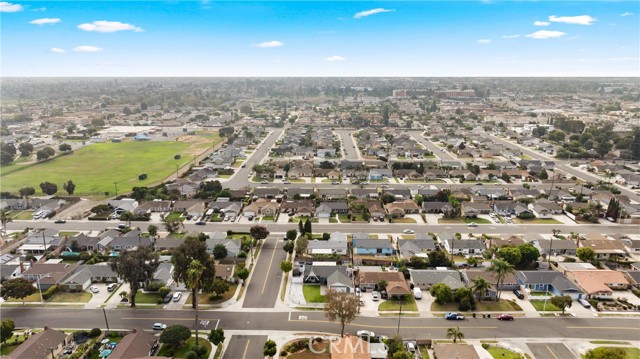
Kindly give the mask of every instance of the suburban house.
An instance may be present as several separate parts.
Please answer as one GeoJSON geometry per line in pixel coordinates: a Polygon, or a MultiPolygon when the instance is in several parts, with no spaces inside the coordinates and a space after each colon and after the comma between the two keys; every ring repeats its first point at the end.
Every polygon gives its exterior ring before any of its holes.
{"type": "Polygon", "coordinates": [[[474,284],[474,280],[477,278],[482,278],[491,284],[491,288],[484,293],[482,293],[482,299],[496,299],[498,289],[502,291],[511,291],[515,289],[519,289],[520,286],[514,275],[510,273],[505,276],[500,286],[497,286],[497,278],[495,277],[495,273],[481,270],[471,270],[461,271],[462,277],[468,288],[472,288],[474,284]]]}
{"type": "Polygon", "coordinates": [[[426,202],[426,201],[422,203],[422,208],[424,213],[443,213],[448,212],[453,210],[453,208],[450,202],[426,202]]]}
{"type": "Polygon", "coordinates": [[[537,239],[531,242],[539,251],[541,254],[562,255],[568,255],[575,256],[577,247],[575,242],[572,240],[562,240],[556,239],[552,241],[548,239],[537,239]]]}
{"type": "Polygon", "coordinates": [[[640,289],[640,270],[630,270],[628,271],[623,271],[624,274],[626,278],[630,284],[630,286],[632,286],[640,289]]]}
{"type": "Polygon", "coordinates": [[[307,199],[314,195],[314,189],[312,188],[308,188],[292,187],[287,189],[287,198],[290,199],[294,199],[294,197],[298,197],[303,199],[307,199]]]}
{"type": "Polygon", "coordinates": [[[347,191],[344,189],[322,188],[319,188],[321,189],[318,189],[318,198],[320,198],[326,200],[336,200],[345,199],[347,196],[347,191]]]}
{"type": "Polygon", "coordinates": [[[99,246],[99,242],[103,239],[99,237],[86,236],[88,235],[81,233],[76,236],[69,238],[66,243],[66,247],[70,250],[75,252],[90,251],[101,251],[106,248],[99,246]]]}
{"type": "Polygon", "coordinates": [[[43,331],[34,334],[30,336],[19,346],[12,352],[6,356],[7,358],[14,359],[49,359],[53,356],[57,357],[61,354],[64,347],[72,341],[71,335],[68,335],[61,331],[52,329],[45,325],[43,331]]]}
{"type": "Polygon", "coordinates": [[[632,255],[640,255],[640,240],[634,239],[625,238],[621,240],[628,253],[632,255]]]}
{"type": "Polygon", "coordinates": [[[247,217],[266,216],[274,216],[277,214],[279,205],[276,201],[265,199],[258,199],[252,203],[244,208],[243,212],[243,216],[247,217]]]}
{"type": "Polygon", "coordinates": [[[389,169],[370,169],[369,172],[368,178],[372,181],[380,181],[384,179],[388,179],[393,177],[393,172],[389,169]]]}
{"type": "Polygon", "coordinates": [[[461,280],[460,272],[455,270],[441,269],[415,270],[410,269],[411,281],[415,286],[423,290],[429,290],[432,285],[440,283],[446,284],[454,291],[460,288],[465,288],[465,283],[461,280]]]}
{"type": "Polygon", "coordinates": [[[38,282],[38,278],[40,288],[44,291],[54,285],[60,284],[64,280],[74,273],[79,264],[76,263],[72,264],[64,263],[33,263],[27,270],[22,273],[23,278],[33,282],[38,282]]]}
{"type": "Polygon", "coordinates": [[[359,199],[374,199],[379,197],[379,194],[376,188],[354,188],[350,190],[350,195],[359,199]]]}
{"type": "Polygon", "coordinates": [[[280,206],[280,210],[282,213],[286,213],[303,217],[309,217],[313,216],[315,204],[314,201],[308,200],[289,200],[283,202],[280,206]]]}
{"type": "Polygon", "coordinates": [[[105,263],[106,264],[90,265],[81,265],[68,277],[60,283],[63,290],[74,292],[85,291],[93,282],[117,282],[118,278],[117,274],[111,267],[111,266],[105,263]]]}
{"type": "Polygon", "coordinates": [[[256,198],[274,199],[282,196],[279,189],[278,188],[264,187],[256,187],[253,191],[253,197],[256,198]]]}
{"type": "Polygon", "coordinates": [[[153,276],[152,282],[160,283],[165,286],[170,286],[173,282],[173,274],[172,276],[173,268],[173,264],[165,262],[161,262],[158,266],[153,276]]]}
{"type": "Polygon", "coordinates": [[[171,212],[171,201],[162,200],[160,201],[146,201],[139,204],[132,212],[136,215],[140,215],[152,213],[166,213],[171,212]]]}
{"type": "Polygon", "coordinates": [[[467,239],[467,240],[452,238],[447,238],[442,241],[445,248],[450,254],[467,255],[472,255],[477,256],[482,254],[486,248],[483,241],[475,239],[467,239]]]}
{"type": "Polygon", "coordinates": [[[150,237],[132,236],[120,236],[122,237],[117,237],[112,240],[109,245],[113,250],[118,251],[124,251],[135,250],[141,247],[151,247],[154,243],[154,239],[150,237]]]}
{"type": "Polygon", "coordinates": [[[411,240],[399,239],[397,240],[398,246],[398,250],[401,256],[408,259],[414,256],[425,257],[428,252],[435,250],[435,241],[431,238],[426,238],[424,239],[417,239],[411,240]]]}
{"type": "Polygon", "coordinates": [[[386,213],[384,208],[377,202],[369,202],[367,205],[367,209],[370,215],[373,217],[383,218],[386,217],[386,213]]]}
{"type": "Polygon", "coordinates": [[[400,202],[393,202],[385,205],[386,212],[392,215],[400,217],[406,214],[416,214],[421,213],[421,207],[416,204],[412,199],[408,199],[400,202]]]}
{"type": "Polygon", "coordinates": [[[187,216],[198,217],[202,216],[205,211],[205,202],[197,200],[186,200],[184,201],[175,201],[173,205],[173,211],[181,213],[187,216]]]}
{"type": "Polygon", "coordinates": [[[394,255],[396,252],[389,240],[383,239],[361,239],[357,240],[352,240],[352,244],[354,252],[354,254],[361,255],[383,255],[387,256],[394,255]]]}
{"type": "Polygon", "coordinates": [[[208,209],[214,213],[222,213],[229,216],[238,216],[241,212],[243,203],[239,201],[222,201],[219,199],[214,202],[209,202],[208,209]]]}
{"type": "MultiPolygon", "coordinates": [[[[210,237],[206,239],[207,252],[213,255],[213,251],[216,245],[222,245],[226,248],[227,252],[226,258],[233,258],[237,257],[241,249],[242,244],[240,239],[226,239],[226,233],[222,232],[214,232],[220,234],[220,236],[210,237]],[[221,236],[224,235],[224,237],[221,236]]],[[[221,259],[220,257],[216,259],[221,259]]]]}
{"type": "Polygon", "coordinates": [[[322,262],[318,263],[314,263],[313,265],[305,265],[303,273],[303,283],[315,283],[323,285],[327,285],[327,279],[332,275],[337,272],[341,273],[348,278],[347,267],[341,265],[337,265],[332,262],[322,262]]]}
{"type": "Polygon", "coordinates": [[[108,357],[111,359],[129,359],[144,358],[153,356],[159,347],[159,339],[154,334],[135,329],[132,332],[123,337],[108,357]]]}
{"type": "Polygon", "coordinates": [[[493,209],[495,213],[501,216],[519,216],[521,213],[530,212],[532,213],[527,206],[521,203],[512,201],[495,201],[493,205],[493,209]]]}
{"type": "Polygon", "coordinates": [[[487,214],[491,213],[492,209],[487,203],[466,202],[462,202],[461,207],[461,213],[463,217],[472,218],[482,214],[487,214]]]}
{"type": "Polygon", "coordinates": [[[329,240],[320,240],[316,239],[308,242],[307,249],[307,253],[312,255],[325,254],[332,254],[347,255],[348,251],[348,245],[347,238],[346,234],[339,232],[333,232],[330,236],[329,240]]]}
{"type": "Polygon", "coordinates": [[[134,199],[130,199],[126,198],[119,200],[108,200],[107,204],[116,214],[120,214],[126,211],[133,212],[138,206],[138,202],[134,199]]]}
{"type": "Polygon", "coordinates": [[[486,243],[488,249],[492,246],[499,248],[510,246],[518,246],[525,243],[525,242],[520,236],[516,235],[503,235],[499,238],[490,238],[486,243]]]}
{"type": "Polygon", "coordinates": [[[517,271],[514,275],[520,287],[529,292],[549,292],[551,296],[562,296],[567,295],[575,299],[581,298],[583,296],[580,288],[576,285],[562,273],[555,271],[517,271]]]}
{"type": "Polygon", "coordinates": [[[623,272],[608,270],[578,270],[576,271],[567,271],[567,278],[573,282],[590,298],[608,298],[610,299],[614,297],[613,290],[626,290],[629,286],[629,282],[623,272]]]}
{"type": "Polygon", "coordinates": [[[335,214],[348,214],[349,210],[349,205],[347,201],[342,200],[342,201],[321,202],[318,208],[323,207],[325,212],[328,209],[332,215],[335,214]]]}
{"type": "Polygon", "coordinates": [[[596,259],[611,259],[614,257],[623,258],[626,254],[625,247],[623,242],[619,240],[599,239],[589,239],[579,241],[580,247],[587,247],[593,249],[596,255],[596,259]]]}
{"type": "Polygon", "coordinates": [[[385,289],[390,296],[394,296],[407,295],[411,293],[411,291],[402,273],[400,272],[367,272],[361,271],[359,274],[359,284],[361,289],[374,289],[382,281],[386,282],[386,286],[385,289]]]}

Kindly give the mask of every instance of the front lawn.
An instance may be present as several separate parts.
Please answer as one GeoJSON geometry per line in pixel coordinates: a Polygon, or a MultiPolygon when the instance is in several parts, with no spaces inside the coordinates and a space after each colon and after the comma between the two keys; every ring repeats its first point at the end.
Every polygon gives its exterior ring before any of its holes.
{"type": "Polygon", "coordinates": [[[345,214],[340,214],[339,213],[338,218],[341,223],[349,223],[351,222],[350,217],[349,215],[345,214]]]}
{"type": "Polygon", "coordinates": [[[521,359],[522,357],[521,355],[512,351],[502,348],[494,346],[490,346],[487,350],[492,356],[495,359],[501,358],[508,359],[521,359]]]}
{"type": "MultiPolygon", "coordinates": [[[[198,301],[201,304],[216,304],[224,302],[232,298],[236,291],[238,284],[234,283],[230,283],[229,290],[221,295],[217,295],[213,297],[213,300],[210,300],[212,293],[203,293],[199,294],[198,301]]],[[[191,306],[191,300],[187,298],[186,304],[191,306]]]]}
{"type": "Polygon", "coordinates": [[[472,223],[481,224],[489,224],[494,223],[486,219],[482,218],[439,218],[438,222],[442,224],[449,224],[464,223],[468,224],[472,223]]]}
{"type": "Polygon", "coordinates": [[[41,301],[41,297],[39,292],[38,291],[22,299],[18,299],[12,298],[7,299],[7,302],[12,302],[22,303],[23,301],[26,302],[39,302],[41,301]]]}
{"type": "Polygon", "coordinates": [[[165,217],[165,221],[184,221],[185,217],[182,217],[182,213],[180,212],[173,212],[171,213],[165,217]]]}
{"type": "MultiPolygon", "coordinates": [[[[504,312],[517,311],[522,311],[522,308],[512,302],[507,300],[501,299],[500,302],[488,301],[476,302],[476,312],[483,311],[500,311],[504,312]]],[[[431,307],[431,311],[440,311],[442,312],[459,311],[458,307],[458,303],[454,303],[440,304],[434,302],[431,307]]]]}
{"type": "Polygon", "coordinates": [[[550,300],[546,300],[546,308],[545,305],[545,301],[543,300],[530,300],[530,302],[534,307],[537,311],[561,311],[561,309],[552,304],[550,300]]]}
{"type": "Polygon", "coordinates": [[[274,220],[274,216],[263,216],[262,219],[263,223],[265,221],[269,221],[273,222],[274,220]]]}
{"type": "MultiPolygon", "coordinates": [[[[162,356],[176,358],[186,358],[187,353],[194,350],[193,349],[195,346],[195,337],[190,337],[187,341],[185,345],[180,348],[175,350],[165,345],[162,346],[156,356],[162,356]]],[[[212,347],[211,343],[206,339],[206,335],[203,336],[201,331],[199,338],[198,344],[207,348],[207,353],[201,357],[204,358],[208,358],[211,351],[212,347]]]]}
{"type": "Polygon", "coordinates": [[[136,304],[158,304],[158,300],[162,301],[164,299],[156,292],[144,292],[140,290],[139,290],[136,295],[135,300],[136,304]]]}
{"type": "Polygon", "coordinates": [[[33,215],[35,211],[26,210],[24,211],[12,211],[8,214],[15,220],[29,220],[33,219],[33,215]]]}
{"type": "Polygon", "coordinates": [[[93,296],[91,293],[85,292],[72,293],[68,292],[57,292],[46,301],[49,302],[66,302],[71,303],[75,302],[84,303],[88,302],[93,296]]]}
{"type": "Polygon", "coordinates": [[[303,287],[303,292],[305,300],[308,303],[324,303],[325,301],[325,296],[321,295],[320,292],[320,285],[316,285],[304,284],[303,287]]]}
{"type": "Polygon", "coordinates": [[[512,220],[514,224],[561,224],[563,223],[559,221],[551,218],[542,218],[526,219],[528,220],[516,218],[512,220]]]}
{"type": "Polygon", "coordinates": [[[399,218],[391,219],[390,222],[393,223],[408,223],[413,224],[417,223],[415,219],[411,218],[406,218],[406,217],[404,218],[399,218]]]}
{"type": "MultiPolygon", "coordinates": [[[[378,311],[400,311],[400,302],[392,300],[386,300],[379,304],[378,311]]],[[[410,294],[406,296],[410,299],[402,301],[402,311],[418,311],[417,306],[415,300],[410,294]]]]}

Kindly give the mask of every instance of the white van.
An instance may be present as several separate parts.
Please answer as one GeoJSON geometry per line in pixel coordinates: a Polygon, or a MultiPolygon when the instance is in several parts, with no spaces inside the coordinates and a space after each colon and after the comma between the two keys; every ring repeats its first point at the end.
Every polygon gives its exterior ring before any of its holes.
{"type": "Polygon", "coordinates": [[[577,300],[579,304],[580,304],[585,308],[591,308],[591,306],[589,302],[586,300],[581,298],[577,300]]]}
{"type": "Polygon", "coordinates": [[[416,287],[414,287],[413,291],[413,295],[415,299],[422,299],[422,293],[420,288],[416,287]]]}

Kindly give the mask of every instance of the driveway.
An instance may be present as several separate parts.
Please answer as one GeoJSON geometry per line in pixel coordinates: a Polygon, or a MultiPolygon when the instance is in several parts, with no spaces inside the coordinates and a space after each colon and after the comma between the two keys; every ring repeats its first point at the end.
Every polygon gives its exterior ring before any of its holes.
{"type": "Polygon", "coordinates": [[[409,214],[405,215],[406,218],[410,218],[415,220],[417,224],[423,224],[425,223],[421,215],[419,214],[409,214]]]}
{"type": "Polygon", "coordinates": [[[107,284],[100,283],[90,285],[95,286],[99,288],[99,293],[93,293],[89,288],[85,291],[92,294],[92,298],[85,304],[85,308],[90,309],[99,308],[107,299],[112,293],[107,291],[107,284]]]}
{"type": "MultiPolygon", "coordinates": [[[[118,304],[120,304],[121,297],[119,296],[120,292],[125,291],[128,293],[130,292],[130,287],[128,283],[123,283],[112,292],[108,294],[114,293],[112,297],[105,303],[105,307],[110,308],[116,308],[118,304]]],[[[105,290],[106,292],[106,287],[105,290]]]]}

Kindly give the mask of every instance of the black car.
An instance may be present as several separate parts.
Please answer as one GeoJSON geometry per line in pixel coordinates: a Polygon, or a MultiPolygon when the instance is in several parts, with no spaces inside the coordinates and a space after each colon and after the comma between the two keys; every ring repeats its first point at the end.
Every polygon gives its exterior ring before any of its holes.
{"type": "Polygon", "coordinates": [[[167,303],[171,302],[173,295],[172,293],[168,293],[163,299],[163,303],[167,303]]]}
{"type": "Polygon", "coordinates": [[[520,290],[516,289],[512,292],[519,298],[517,299],[524,299],[525,297],[524,295],[520,290]]]}
{"type": "Polygon", "coordinates": [[[202,221],[199,221],[194,224],[196,225],[206,225],[206,222],[202,221]]]}
{"type": "Polygon", "coordinates": [[[64,219],[59,219],[54,222],[54,223],[58,224],[62,224],[66,223],[66,220],[64,219]]]}

